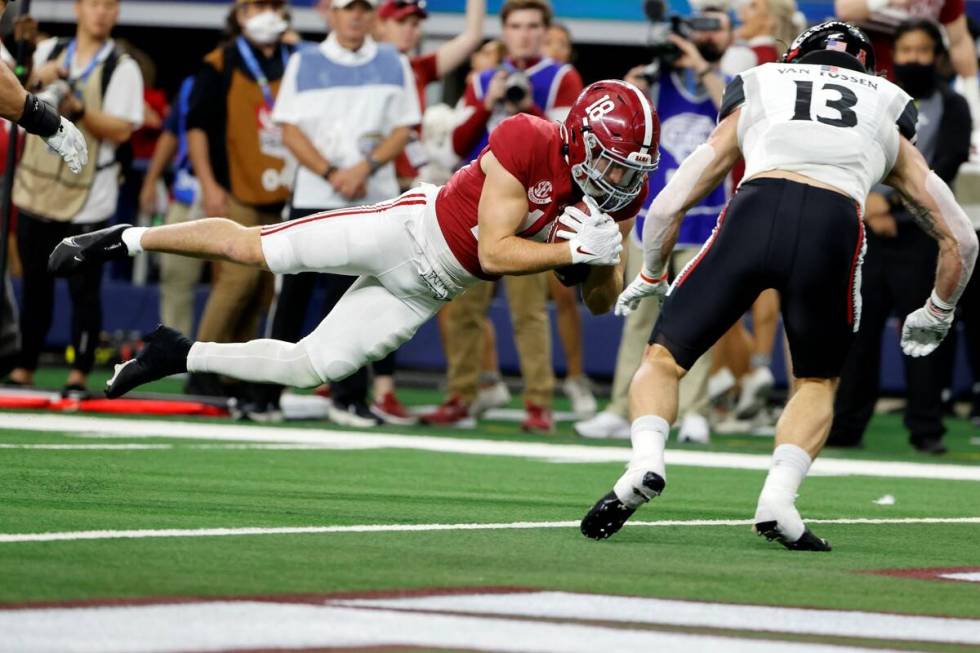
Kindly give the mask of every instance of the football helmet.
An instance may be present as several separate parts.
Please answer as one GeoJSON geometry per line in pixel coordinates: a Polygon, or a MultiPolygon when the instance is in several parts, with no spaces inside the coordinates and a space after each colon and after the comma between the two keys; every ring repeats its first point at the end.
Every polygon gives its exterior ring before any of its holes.
{"type": "Polygon", "coordinates": [[[660,124],[655,110],[641,91],[633,85],[617,80],[604,80],[590,85],[578,96],[562,126],[567,161],[571,168],[573,178],[583,193],[594,198],[602,211],[611,212],[625,207],[637,197],[643,189],[648,174],[657,168],[660,124]]]}
{"type": "Polygon", "coordinates": [[[835,65],[832,61],[819,57],[808,57],[808,55],[819,52],[841,53],[835,56],[848,55],[860,64],[860,71],[874,75],[876,62],[873,46],[868,36],[859,28],[843,21],[827,21],[809,28],[796,37],[782,58],[782,63],[813,63],[835,65]],[[812,61],[806,61],[807,57],[812,61]]]}

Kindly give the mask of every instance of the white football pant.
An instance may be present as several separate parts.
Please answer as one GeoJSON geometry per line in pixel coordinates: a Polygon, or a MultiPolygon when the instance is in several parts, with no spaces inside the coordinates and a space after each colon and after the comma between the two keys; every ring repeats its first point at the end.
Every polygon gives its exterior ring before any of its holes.
{"type": "Polygon", "coordinates": [[[262,229],[262,249],[269,268],[276,273],[327,272],[360,276],[315,330],[296,344],[263,338],[245,343],[194,343],[187,360],[188,371],[217,373],[242,380],[305,387],[345,378],[365,364],[380,359],[404,343],[449,300],[476,281],[451,255],[436,221],[434,204],[438,188],[426,185],[385,203],[327,211],[262,229]]]}

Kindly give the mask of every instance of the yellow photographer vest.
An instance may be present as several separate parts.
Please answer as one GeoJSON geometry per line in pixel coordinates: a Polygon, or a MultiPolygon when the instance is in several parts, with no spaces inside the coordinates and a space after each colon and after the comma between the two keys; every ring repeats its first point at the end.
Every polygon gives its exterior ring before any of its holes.
{"type": "MultiPolygon", "coordinates": [[[[88,148],[88,161],[79,174],[73,174],[59,155],[50,150],[42,138],[31,134],[26,135],[22,157],[17,167],[13,192],[13,202],[19,208],[36,215],[58,221],[69,221],[81,211],[89,195],[95,175],[99,171],[98,160],[100,142],[80,123],[76,125],[84,137],[88,148]]],[[[119,58],[125,56],[113,48],[105,59],[96,65],[87,79],[75,89],[81,91],[81,97],[87,110],[101,110],[104,90],[108,81],[103,75],[111,59],[113,70],[119,58]]],[[[56,60],[65,67],[65,52],[63,48],[56,56],[56,60]]]]}

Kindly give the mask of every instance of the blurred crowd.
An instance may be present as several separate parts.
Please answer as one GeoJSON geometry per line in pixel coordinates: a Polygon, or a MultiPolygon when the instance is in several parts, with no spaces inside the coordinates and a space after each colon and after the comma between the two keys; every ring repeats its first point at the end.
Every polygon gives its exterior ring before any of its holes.
{"type": "MultiPolygon", "coordinates": [[[[7,41],[25,49],[25,84],[78,125],[88,142],[90,158],[80,175],[72,175],[36,136],[22,137],[13,188],[14,221],[11,272],[22,288],[8,339],[9,383],[31,387],[53,315],[54,281],[46,269],[47,256],[60,239],[104,227],[114,221],[175,224],[215,215],[249,226],[271,225],[328,210],[384,202],[417,183],[440,184],[478,155],[501,120],[522,112],[562,121],[584,84],[575,66],[575,35],[553,15],[548,0],[505,0],[499,15],[500,39],[487,39],[486,0],[467,0],[460,34],[423,51],[425,0],[334,0],[320,4],[328,35],[322,42],[307,41],[291,27],[289,6],[282,0],[238,0],[230,6],[222,39],[170,99],[155,86],[154,61],[131,44],[111,37],[119,15],[119,0],[75,0],[76,29],[73,37],[47,38],[29,16],[20,17],[7,41]],[[466,72],[463,96],[439,103],[441,79],[466,72]],[[138,207],[122,206],[119,185],[124,178],[138,180],[138,207]],[[145,174],[132,176],[133,161],[145,162],[145,174]]],[[[396,354],[316,392],[330,399],[329,419],[342,425],[368,427],[384,423],[466,426],[513,399],[499,369],[495,327],[488,315],[493,297],[504,294],[520,364],[524,431],[546,434],[554,431],[553,399],[557,391],[568,397],[580,437],[629,439],[627,390],[660,309],[652,298],[625,319],[609,401],[601,410],[583,362],[583,319],[577,290],[549,272],[478,284],[443,309],[438,320],[447,367],[444,402],[416,415],[398,399],[396,354]],[[551,301],[566,369],[560,384],[552,368],[551,301]]],[[[605,72],[640,87],[658,111],[661,124],[659,169],[650,178],[649,202],[683,160],[711,133],[728,79],[749,67],[776,61],[806,22],[793,0],[737,0],[733,5],[705,0],[691,15],[653,25],[649,56],[605,72]]],[[[962,0],[836,0],[837,16],[864,26],[873,37],[883,71],[919,102],[919,148],[942,179],[975,189],[980,185],[980,93],[977,86],[976,35],[969,31],[962,0]]],[[[159,279],[161,321],[200,341],[239,342],[262,336],[296,342],[311,322],[327,315],[355,278],[314,272],[283,277],[241,266],[166,255],[150,260],[143,255],[133,267],[134,280],[159,279]],[[194,296],[202,281],[211,288],[202,314],[195,320],[194,296]]],[[[936,244],[916,228],[895,191],[880,185],[867,201],[862,328],[841,382],[830,445],[858,447],[879,398],[882,332],[889,317],[905,314],[925,301],[936,262],[936,244]]],[[[681,385],[679,440],[707,444],[712,433],[771,429],[780,409],[772,400],[774,348],[779,327],[779,296],[771,290],[760,296],[749,314],[696,363],[681,385]]],[[[949,338],[936,356],[906,360],[905,422],[912,447],[941,454],[956,338],[949,338]]],[[[106,310],[127,310],[101,304],[102,269],[95,269],[70,277],[72,355],[64,393],[86,394],[106,310]]],[[[193,374],[185,381],[187,394],[235,397],[239,415],[257,421],[281,420],[282,387],[233,385],[213,375],[193,374]]],[[[670,266],[673,276],[695,261],[738,182],[739,170],[686,216],[670,266]]],[[[980,292],[974,282],[960,304],[973,378],[980,380],[980,292]]],[[[642,216],[628,243],[627,282],[641,267],[642,216]]],[[[971,416],[980,427],[980,383],[973,384],[971,416]]],[[[8,66],[18,65],[5,48],[0,53],[8,66]]],[[[647,2],[648,14],[656,15],[658,2],[647,2]]]]}

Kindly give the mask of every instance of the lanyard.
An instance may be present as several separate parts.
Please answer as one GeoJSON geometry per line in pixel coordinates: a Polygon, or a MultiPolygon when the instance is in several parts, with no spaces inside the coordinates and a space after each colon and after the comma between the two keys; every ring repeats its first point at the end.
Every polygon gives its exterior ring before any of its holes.
{"type": "MultiPolygon", "coordinates": [[[[78,75],[73,77],[69,76],[69,81],[73,84],[76,82],[84,83],[104,57],[112,47],[112,42],[110,41],[103,45],[101,49],[96,54],[89,62],[83,71],[78,75]]],[[[76,39],[72,39],[66,48],[65,61],[70,72],[72,66],[77,44],[76,39]]]]}
{"type": "MultiPolygon", "coordinates": [[[[252,51],[244,37],[240,36],[236,39],[236,44],[239,52],[248,70],[259,86],[263,95],[265,103],[267,109],[271,111],[273,107],[275,98],[272,94],[268,80],[262,71],[252,51]]],[[[288,60],[288,57],[285,46],[279,45],[284,68],[288,60]]]]}

